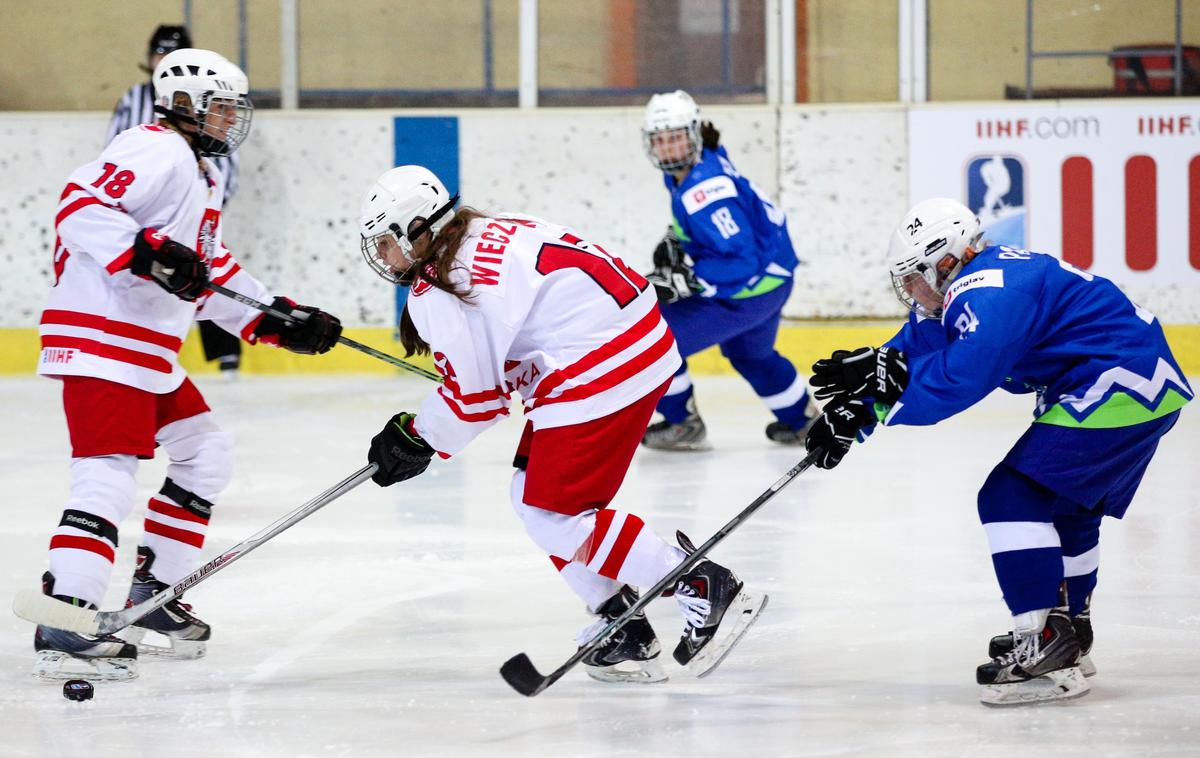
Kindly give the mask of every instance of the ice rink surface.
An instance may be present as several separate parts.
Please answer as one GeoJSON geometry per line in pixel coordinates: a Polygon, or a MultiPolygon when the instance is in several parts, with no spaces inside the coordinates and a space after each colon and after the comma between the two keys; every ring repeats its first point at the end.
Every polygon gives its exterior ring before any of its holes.
{"type": "MultiPolygon", "coordinates": [[[[997,394],[940,427],[887,429],[855,448],[837,471],[808,471],[729,538],[713,555],[772,598],[759,623],[711,678],[689,680],[668,658],[682,624],[673,600],[649,607],[673,677],[665,684],[613,686],[591,681],[578,668],[536,699],[517,696],[496,673],[503,660],[523,650],[547,673],[574,652],[574,634],[590,620],[511,514],[507,491],[520,413],[481,436],[465,453],[387,491],[367,483],[190,592],[186,599],[215,627],[207,659],[182,662],[143,659],[139,680],[97,684],[95,700],[77,705],[30,676],[33,626],[0,612],[0,754],[7,756],[570,756],[1045,755],[1198,755],[1200,736],[1200,409],[1190,407],[1166,438],[1125,521],[1104,522],[1100,582],[1093,604],[1096,675],[1089,696],[1064,704],[997,710],[980,706],[973,677],[990,637],[1010,628],[975,511],[975,493],[988,472],[1027,425],[1031,399],[997,394]]],[[[245,378],[235,383],[198,379],[221,424],[237,435],[237,472],[214,514],[205,556],[227,549],[363,465],[367,443],[392,413],[414,407],[430,385],[400,375],[394,378],[245,378]]],[[[734,377],[699,377],[698,398],[715,449],[699,454],[639,452],[617,503],[668,536],[680,527],[699,543],[775,481],[802,453],[768,443],[762,431],[769,418],[747,387],[734,377]]],[[[56,382],[25,378],[0,380],[5,505],[0,523],[0,593],[5,607],[16,590],[37,585],[67,490],[67,439],[56,382]]],[[[125,597],[146,499],[162,482],[164,462],[156,459],[140,469],[139,509],[123,524],[117,566],[105,609],[117,608],[125,597]]]]}

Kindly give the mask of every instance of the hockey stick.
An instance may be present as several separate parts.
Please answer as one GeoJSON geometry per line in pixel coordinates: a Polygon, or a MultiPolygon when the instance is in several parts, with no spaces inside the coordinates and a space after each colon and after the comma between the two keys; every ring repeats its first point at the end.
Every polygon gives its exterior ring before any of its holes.
{"type": "MultiPolygon", "coordinates": [[[[438,382],[442,381],[441,377],[437,374],[343,336],[339,336],[338,342],[342,344],[397,367],[438,382]]],[[[282,312],[264,303],[222,286],[210,282],[207,286],[211,291],[230,298],[238,302],[289,323],[303,320],[282,312]]]]}
{"type": "Polygon", "coordinates": [[[621,615],[612,621],[589,642],[581,647],[563,664],[548,675],[542,675],[525,653],[520,653],[506,661],[500,669],[500,673],[507,683],[520,693],[528,697],[536,696],[549,687],[581,660],[606,641],[612,634],[629,621],[647,605],[669,588],[709,552],[780,490],[813,465],[822,451],[816,449],[785,474],[692,553],[672,572],[647,591],[621,615]]]}
{"type": "Polygon", "coordinates": [[[126,627],[178,597],[186,590],[200,583],[216,572],[242,557],[370,478],[377,470],[377,464],[371,463],[249,538],[211,560],[170,588],[137,605],[117,611],[99,611],[71,605],[34,590],[19,591],[13,601],[13,612],[22,619],[50,627],[93,636],[110,634],[126,627]]]}

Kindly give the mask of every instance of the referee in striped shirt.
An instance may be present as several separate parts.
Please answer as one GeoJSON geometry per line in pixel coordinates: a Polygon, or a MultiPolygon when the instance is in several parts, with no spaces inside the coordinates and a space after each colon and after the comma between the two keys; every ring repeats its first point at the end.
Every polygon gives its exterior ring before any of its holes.
{"type": "MultiPolygon", "coordinates": [[[[122,132],[137,125],[157,123],[158,118],[154,111],[154,93],[151,81],[143,81],[126,91],[115,108],[106,136],[106,145],[122,132]]],[[[222,374],[229,378],[235,377],[239,368],[241,347],[239,338],[225,331],[209,320],[199,321],[199,326],[206,359],[219,361],[222,374]]],[[[146,64],[140,65],[146,73],[151,74],[163,56],[177,49],[193,47],[187,27],[174,25],[160,25],[150,39],[146,64]]],[[[238,187],[239,151],[229,156],[207,157],[226,178],[225,203],[234,195],[238,187]]]]}

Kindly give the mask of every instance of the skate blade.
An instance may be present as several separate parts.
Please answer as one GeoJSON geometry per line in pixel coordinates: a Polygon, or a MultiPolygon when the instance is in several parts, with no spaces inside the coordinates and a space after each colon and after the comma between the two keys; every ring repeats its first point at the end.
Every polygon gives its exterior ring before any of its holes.
{"type": "Polygon", "coordinates": [[[1001,707],[1044,703],[1077,698],[1087,694],[1090,690],[1090,686],[1080,669],[1076,666],[1051,672],[1027,681],[993,685],[981,686],[980,701],[986,706],[1001,707]]]}
{"type": "Polygon", "coordinates": [[[643,442],[642,445],[649,449],[668,452],[692,452],[709,451],[713,449],[711,444],[706,440],[695,442],[671,443],[664,444],[643,442]]]}
{"type": "Polygon", "coordinates": [[[769,597],[764,593],[743,591],[739,592],[734,601],[726,611],[715,637],[690,660],[685,668],[691,675],[700,678],[710,675],[724,660],[758,618],[762,611],[766,607],[769,597]]]}
{"type": "Polygon", "coordinates": [[[206,641],[177,639],[161,633],[136,627],[129,627],[114,635],[137,646],[139,655],[168,660],[192,660],[204,657],[206,653],[206,641]]]}
{"type": "Polygon", "coordinates": [[[127,681],[138,677],[137,660],[132,658],[117,658],[87,659],[74,657],[59,651],[39,651],[36,656],[32,672],[35,677],[44,681],[63,681],[73,679],[83,679],[91,681],[127,681]]]}
{"type": "Polygon", "coordinates": [[[1079,667],[1084,677],[1090,678],[1096,675],[1097,669],[1095,665],[1092,661],[1089,654],[1084,654],[1079,661],[1079,667]]]}
{"type": "Polygon", "coordinates": [[[650,684],[667,681],[669,677],[663,668],[660,661],[656,658],[643,661],[626,661],[609,666],[586,666],[586,671],[589,677],[597,681],[608,683],[650,684]]]}

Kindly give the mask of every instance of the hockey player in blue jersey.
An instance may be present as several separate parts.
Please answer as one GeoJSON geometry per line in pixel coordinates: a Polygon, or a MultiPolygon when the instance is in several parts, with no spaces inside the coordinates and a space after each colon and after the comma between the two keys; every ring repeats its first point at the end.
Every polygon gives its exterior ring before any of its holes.
{"type": "MultiPolygon", "coordinates": [[[[809,421],[805,412],[809,402],[806,381],[774,347],[782,310],[791,291],[797,259],[788,236],[785,216],[734,168],[715,128],[708,122],[701,124],[698,106],[685,91],[653,95],[646,109],[643,137],[648,158],[661,171],[670,196],[674,224],[654,254],[655,271],[646,277],[655,284],[663,315],[675,335],[680,352],[685,358],[715,344],[776,417],[765,429],[770,440],[785,444],[801,444],[809,421]]],[[[655,449],[685,450],[706,448],[706,428],[697,411],[685,361],[656,409],[664,418],[649,426],[641,443],[655,449]]]]}
{"type": "Polygon", "coordinates": [[[891,276],[898,296],[913,310],[906,325],[884,347],[839,352],[813,365],[816,397],[832,398],[807,435],[806,448],[820,451],[817,466],[830,469],[838,464],[854,439],[880,421],[886,426],[934,424],[973,405],[998,387],[1013,393],[1035,393],[1034,422],[987,478],[978,496],[978,510],[988,538],[994,569],[1013,620],[1013,632],[992,639],[988,661],[976,670],[984,704],[1005,705],[1075,697],[1088,692],[1087,676],[1094,674],[1090,602],[1097,581],[1099,525],[1103,516],[1122,518],[1163,435],[1171,429],[1192,394],[1154,316],[1129,300],[1113,283],[1047,255],[982,243],[978,218],[954,200],[932,199],[913,207],[894,234],[889,252],[891,276]]]}

